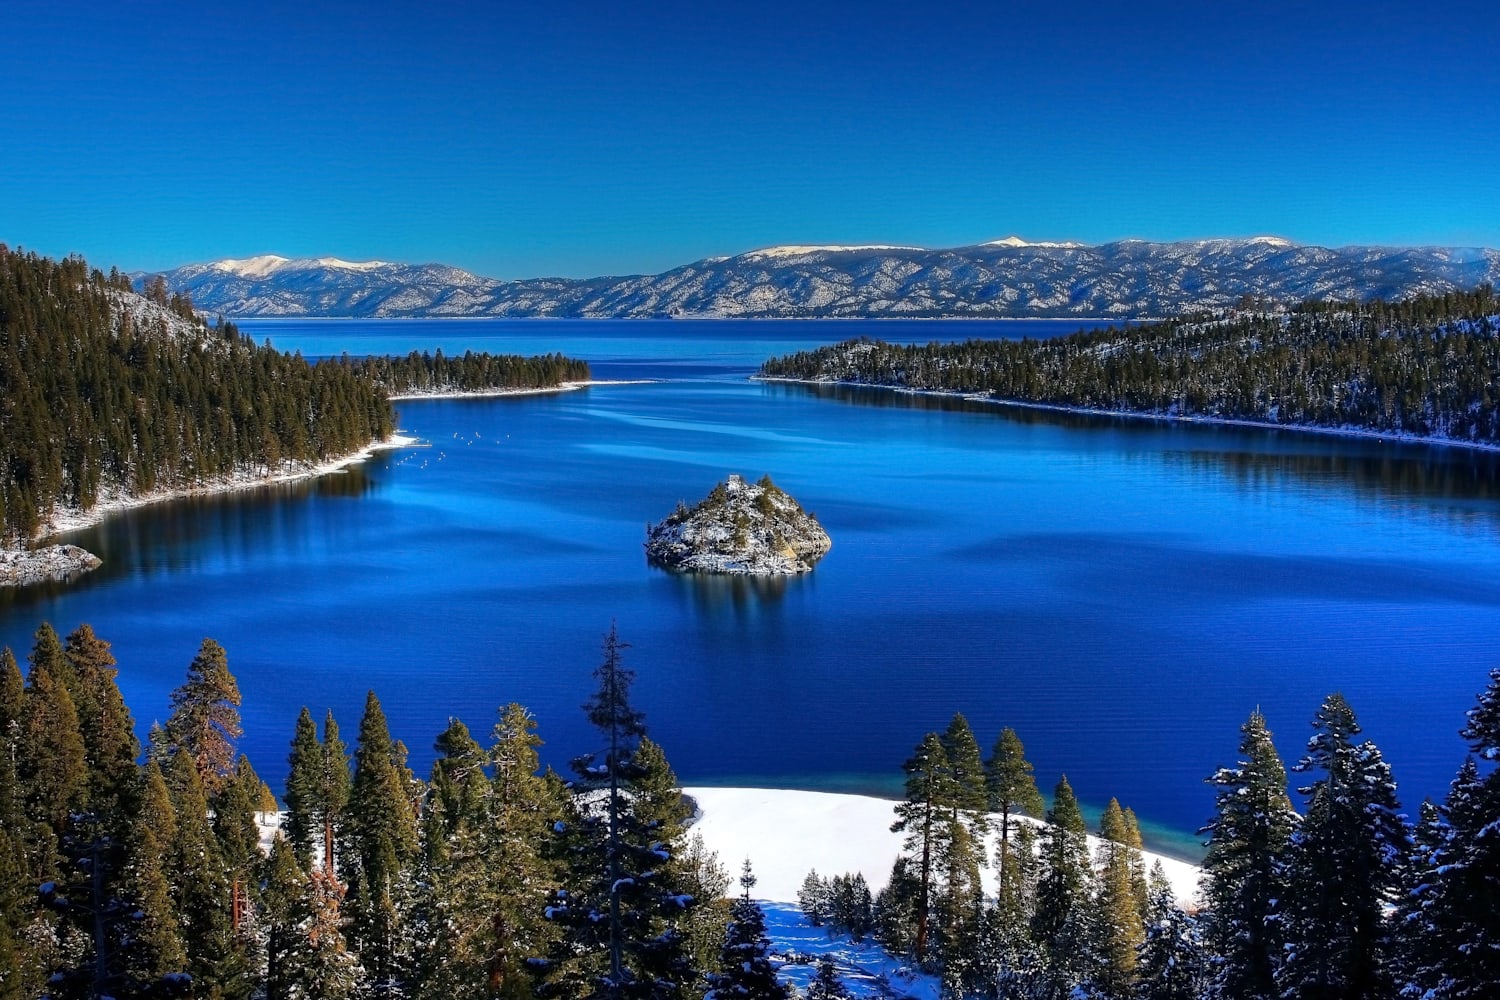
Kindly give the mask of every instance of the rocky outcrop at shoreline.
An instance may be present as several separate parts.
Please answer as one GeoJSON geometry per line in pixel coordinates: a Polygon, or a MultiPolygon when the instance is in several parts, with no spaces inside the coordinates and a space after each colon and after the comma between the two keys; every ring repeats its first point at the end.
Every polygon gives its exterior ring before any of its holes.
{"type": "Polygon", "coordinates": [[[718,484],[702,502],[689,509],[684,503],[664,521],[649,526],[645,546],[649,562],[673,571],[743,575],[795,575],[810,571],[814,563],[831,548],[831,541],[824,528],[791,497],[772,483],[768,475],[753,485],[732,474],[725,482],[718,484]]]}
{"type": "Polygon", "coordinates": [[[28,550],[0,550],[0,586],[26,586],[49,581],[70,582],[103,564],[102,560],[92,553],[75,545],[59,544],[28,550]]]}

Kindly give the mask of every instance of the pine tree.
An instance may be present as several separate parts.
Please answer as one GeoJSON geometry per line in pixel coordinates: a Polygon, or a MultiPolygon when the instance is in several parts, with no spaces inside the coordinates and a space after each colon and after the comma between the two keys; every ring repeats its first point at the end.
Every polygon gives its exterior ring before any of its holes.
{"type": "Polygon", "coordinates": [[[1097,964],[1095,953],[1096,936],[1091,906],[1093,879],[1088,854],[1087,827],[1070,784],[1064,775],[1057,785],[1041,839],[1039,857],[1040,868],[1032,923],[1033,937],[1044,953],[1050,992],[1061,996],[1092,975],[1097,964]]]}
{"type": "Polygon", "coordinates": [[[331,710],[325,713],[321,751],[321,765],[317,777],[315,815],[322,828],[323,871],[331,877],[337,869],[335,856],[338,832],[350,800],[352,785],[349,750],[340,736],[339,728],[331,710]]]}
{"type": "Polygon", "coordinates": [[[134,723],[116,683],[116,662],[110,650],[110,644],[98,638],[88,624],[82,624],[67,636],[64,653],[74,678],[80,732],[84,742],[89,775],[89,808],[115,833],[123,833],[134,808],[139,776],[135,765],[141,749],[134,731],[134,723]]]}
{"type": "Polygon", "coordinates": [[[1170,883],[1158,861],[1149,878],[1149,906],[1145,923],[1145,937],[1139,949],[1134,996],[1139,1000],[1199,1000],[1206,984],[1206,965],[1197,923],[1177,906],[1170,883]]]}
{"type": "Polygon", "coordinates": [[[231,774],[236,757],[235,742],[243,733],[239,712],[241,698],[236,681],[229,670],[225,650],[211,638],[205,638],[188,669],[187,680],[171,694],[172,713],[165,727],[166,743],[176,751],[186,753],[193,759],[206,794],[214,795],[231,774]]]}
{"type": "Polygon", "coordinates": [[[838,975],[832,962],[828,960],[824,960],[819,963],[818,970],[808,987],[805,1000],[849,1000],[851,995],[838,975]]]}
{"type": "MultiPolygon", "coordinates": [[[[288,760],[289,770],[285,785],[286,814],[281,828],[301,872],[312,869],[315,849],[322,846],[322,824],[319,819],[321,800],[321,776],[323,765],[323,751],[318,739],[316,725],[308,708],[303,706],[295,727],[288,760]]],[[[283,874],[290,878],[289,869],[283,864],[283,874]]]]}
{"type": "Polygon", "coordinates": [[[1019,811],[1040,819],[1045,809],[1045,802],[1035,782],[1033,765],[1024,757],[1024,746],[1014,730],[1008,727],[1003,729],[985,765],[986,784],[989,811],[1001,813],[997,866],[1000,895],[1004,898],[1009,891],[1006,880],[1009,867],[1007,863],[1014,813],[1019,811]]]}
{"type": "MultiPolygon", "coordinates": [[[[828,918],[831,909],[827,884],[813,868],[806,876],[798,892],[798,905],[804,916],[814,927],[822,926],[828,918]]],[[[897,864],[904,867],[906,862],[905,858],[898,858],[897,864]]]]}
{"type": "Polygon", "coordinates": [[[131,856],[127,870],[127,884],[142,913],[137,933],[142,943],[141,967],[137,970],[148,979],[187,970],[187,959],[171,881],[174,874],[173,857],[177,828],[176,815],[166,783],[156,762],[150,761],[145,768],[138,813],[135,817],[130,842],[131,856]]]}
{"type": "Polygon", "coordinates": [[[955,714],[941,739],[946,759],[946,821],[948,826],[941,865],[944,885],[939,911],[939,940],[945,979],[955,992],[971,990],[977,981],[976,961],[983,905],[983,891],[979,869],[986,864],[984,840],[988,832],[988,790],[980,748],[963,714],[955,714]]]}
{"type": "Polygon", "coordinates": [[[1429,863],[1434,875],[1433,881],[1417,888],[1419,916],[1402,928],[1405,978],[1410,994],[1444,1000],[1476,1000],[1494,995],[1494,984],[1500,981],[1500,908],[1493,903],[1500,878],[1500,771],[1492,766],[1500,760],[1500,670],[1491,670],[1487,688],[1481,692],[1460,733],[1472,750],[1453,782],[1443,809],[1448,827],[1441,835],[1425,834],[1438,841],[1429,863]],[[1474,758],[1484,761],[1487,773],[1481,771],[1474,758]]]}
{"type": "Polygon", "coordinates": [[[210,824],[208,804],[193,756],[184,752],[174,756],[166,776],[176,822],[172,846],[171,882],[174,892],[173,902],[182,926],[189,971],[200,987],[212,987],[222,995],[230,995],[231,986],[247,987],[244,957],[234,938],[231,877],[210,824]]]}
{"type": "Polygon", "coordinates": [[[344,841],[339,858],[344,881],[348,886],[347,913],[350,919],[348,939],[369,975],[369,988],[378,996],[402,996],[407,989],[413,956],[408,924],[416,894],[412,876],[419,849],[418,827],[403,754],[391,736],[380,704],[373,691],[369,692],[360,726],[344,841]]]}
{"type": "Polygon", "coordinates": [[[903,767],[906,774],[905,799],[894,807],[897,818],[891,827],[892,832],[906,832],[903,850],[910,859],[918,887],[918,895],[915,901],[914,957],[920,965],[928,960],[930,920],[935,896],[934,889],[937,871],[944,851],[943,837],[948,828],[945,822],[945,806],[949,798],[947,784],[949,769],[945,751],[937,734],[929,732],[903,767]]]}
{"type": "Polygon", "coordinates": [[[1270,1000],[1277,995],[1274,972],[1280,951],[1280,936],[1272,919],[1275,901],[1284,897],[1282,860],[1297,821],[1286,792],[1286,773],[1261,714],[1257,710],[1242,727],[1241,760],[1236,767],[1219,769],[1208,781],[1216,787],[1216,815],[1204,831],[1210,835],[1204,866],[1203,895],[1209,911],[1205,936],[1215,961],[1209,995],[1226,1000],[1270,1000]]]}
{"type": "Polygon", "coordinates": [[[54,837],[62,836],[71,814],[84,811],[88,801],[88,770],[85,748],[73,699],[55,672],[61,662],[64,675],[70,672],[54,634],[46,624],[37,632],[38,644],[32,656],[19,749],[18,770],[27,815],[48,827],[54,837]]]}
{"type": "Polygon", "coordinates": [[[1410,852],[1409,836],[1395,796],[1395,784],[1389,768],[1372,742],[1353,743],[1360,730],[1353,711],[1340,694],[1327,697],[1315,716],[1307,754],[1293,769],[1300,773],[1321,773],[1320,779],[1298,791],[1311,796],[1306,816],[1292,836],[1285,870],[1288,891],[1279,912],[1283,947],[1279,979],[1284,998],[1349,998],[1373,1000],[1393,994],[1387,963],[1390,945],[1385,913],[1394,901],[1402,875],[1399,864],[1410,852]]]}
{"type": "Polygon", "coordinates": [[[661,868],[673,859],[650,823],[634,813],[635,782],[644,774],[635,757],[645,732],[644,716],[629,704],[629,690],[635,675],[622,665],[623,645],[612,627],[605,639],[602,662],[593,675],[600,686],[583,708],[606,744],[602,750],[576,758],[572,766],[577,779],[571,819],[561,824],[562,849],[569,868],[565,887],[554,894],[546,914],[563,932],[544,958],[532,959],[528,966],[540,977],[539,992],[546,996],[633,998],[673,998],[698,975],[687,959],[680,925],[684,915],[697,901],[666,889],[661,868]]]}
{"type": "Polygon", "coordinates": [[[322,871],[308,875],[297,862],[294,851],[285,840],[277,838],[269,857],[266,896],[268,916],[266,930],[267,969],[265,989],[267,1000],[346,1000],[358,991],[363,973],[356,957],[348,948],[340,930],[339,902],[342,894],[336,881],[322,871]]]}
{"type": "Polygon", "coordinates": [[[1135,981],[1138,952],[1145,940],[1145,930],[1135,893],[1134,874],[1140,854],[1131,845],[1131,829],[1117,800],[1111,797],[1101,820],[1098,859],[1100,869],[1098,903],[1100,945],[1103,961],[1097,980],[1108,995],[1124,997],[1130,992],[1135,981]]]}
{"type": "Polygon", "coordinates": [[[760,907],[751,899],[750,892],[756,881],[747,858],[739,882],[742,888],[741,896],[734,904],[731,919],[726,929],[718,961],[719,971],[708,976],[710,988],[703,1000],[789,1000],[791,994],[787,986],[778,980],[769,958],[770,941],[766,933],[764,915],[760,907]]]}

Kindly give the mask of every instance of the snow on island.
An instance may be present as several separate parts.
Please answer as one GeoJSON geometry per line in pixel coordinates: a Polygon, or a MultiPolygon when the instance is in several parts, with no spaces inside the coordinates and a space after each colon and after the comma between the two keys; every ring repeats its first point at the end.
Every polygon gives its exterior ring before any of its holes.
{"type": "Polygon", "coordinates": [[[99,567],[102,563],[99,557],[78,546],[67,544],[57,544],[29,550],[0,549],[0,586],[26,586],[49,581],[72,582],[83,574],[99,567]]]}
{"type": "Polygon", "coordinates": [[[682,501],[668,518],[647,528],[646,554],[651,563],[673,571],[742,575],[795,575],[810,571],[813,564],[832,547],[830,538],[817,520],[766,476],[752,485],[738,475],[732,475],[714,488],[704,500],[690,509],[682,501]]]}

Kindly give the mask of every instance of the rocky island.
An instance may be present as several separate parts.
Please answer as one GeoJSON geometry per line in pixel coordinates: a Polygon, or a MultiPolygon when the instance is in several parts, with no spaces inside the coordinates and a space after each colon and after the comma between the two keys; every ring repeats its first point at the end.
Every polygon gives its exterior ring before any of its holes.
{"type": "Polygon", "coordinates": [[[97,556],[75,545],[61,544],[29,550],[16,550],[0,549],[0,586],[25,586],[48,581],[71,582],[83,574],[99,567],[103,563],[97,556]]]}
{"type": "Polygon", "coordinates": [[[831,548],[831,539],[816,519],[766,476],[752,485],[738,475],[732,475],[716,486],[705,499],[690,509],[682,502],[670,517],[647,528],[646,554],[651,563],[673,571],[741,575],[795,575],[810,571],[814,563],[831,548]]]}

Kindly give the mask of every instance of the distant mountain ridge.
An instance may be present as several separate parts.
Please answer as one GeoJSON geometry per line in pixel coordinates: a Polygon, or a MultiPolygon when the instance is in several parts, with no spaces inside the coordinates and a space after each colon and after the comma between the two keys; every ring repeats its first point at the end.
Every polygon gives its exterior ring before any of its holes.
{"type": "Polygon", "coordinates": [[[200,310],[235,317],[557,317],[602,318],[708,317],[781,318],[846,317],[1131,318],[1171,316],[1191,309],[1231,307],[1248,295],[1283,304],[1308,299],[1393,299],[1471,289],[1482,283],[1500,284],[1500,249],[1446,247],[1316,247],[1270,236],[1157,243],[1129,239],[1097,245],[1027,241],[1014,237],[950,250],[889,246],[782,246],[696,261],[652,276],[494,280],[448,265],[345,261],[332,257],[293,259],[272,255],[188,265],[163,273],[170,290],[187,293],[200,310]]]}

